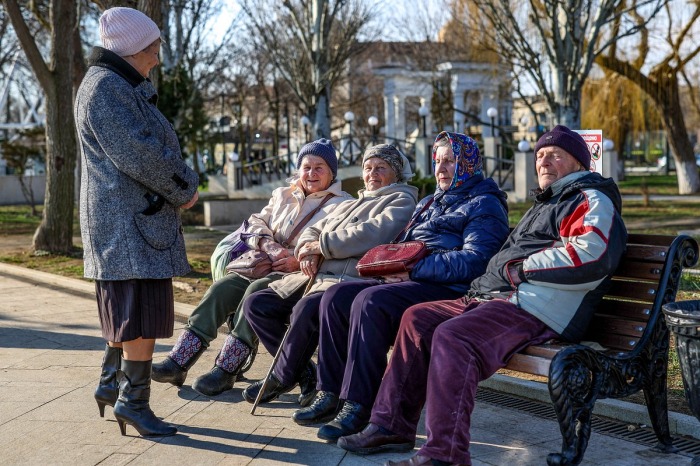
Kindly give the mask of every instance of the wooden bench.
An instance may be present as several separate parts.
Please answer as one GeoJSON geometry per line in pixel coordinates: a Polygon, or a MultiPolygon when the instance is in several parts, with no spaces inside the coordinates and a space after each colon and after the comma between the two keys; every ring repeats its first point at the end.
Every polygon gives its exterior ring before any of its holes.
{"type": "Polygon", "coordinates": [[[662,311],[662,305],[674,301],[680,283],[682,268],[694,266],[698,260],[698,243],[686,235],[672,236],[631,234],[628,238],[627,249],[613,278],[612,286],[595,313],[584,341],[597,343],[605,349],[597,350],[588,345],[563,343],[532,346],[513,356],[506,369],[548,377],[548,386],[562,435],[562,451],[548,455],[548,465],[575,465],[582,461],[591,432],[591,415],[596,400],[603,398],[621,398],[643,390],[651,422],[659,442],[655,448],[665,452],[675,452],[669,430],[666,383],[669,343],[669,334],[662,311]]]}

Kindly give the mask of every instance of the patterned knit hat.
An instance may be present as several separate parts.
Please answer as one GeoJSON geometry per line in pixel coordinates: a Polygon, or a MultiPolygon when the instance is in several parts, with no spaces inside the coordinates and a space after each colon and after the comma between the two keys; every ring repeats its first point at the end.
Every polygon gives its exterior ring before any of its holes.
{"type": "Polygon", "coordinates": [[[477,143],[471,138],[463,134],[443,131],[437,136],[433,145],[432,155],[433,165],[433,172],[435,172],[436,160],[437,143],[444,139],[448,139],[454,155],[456,163],[456,167],[452,182],[448,190],[455,188],[461,185],[471,177],[478,174],[482,174],[483,167],[483,163],[477,143]]]}
{"type": "Polygon", "coordinates": [[[559,147],[567,152],[580,162],[586,170],[590,170],[591,155],[587,145],[581,135],[565,126],[558,125],[550,131],[542,135],[536,144],[534,151],[536,155],[539,150],[544,147],[551,146],[559,147]]]}
{"type": "Polygon", "coordinates": [[[123,7],[114,7],[105,11],[99,19],[99,31],[103,47],[122,57],[133,55],[145,49],[161,36],[161,32],[155,22],[139,10],[123,7]]]}
{"type": "Polygon", "coordinates": [[[333,179],[335,179],[337,175],[338,165],[338,161],[335,148],[330,140],[322,138],[315,141],[308,143],[302,147],[298,154],[297,161],[297,168],[301,166],[303,157],[307,155],[314,155],[322,158],[328,165],[333,175],[333,179]]]}
{"type": "Polygon", "coordinates": [[[409,180],[413,177],[409,161],[395,146],[388,144],[380,144],[367,148],[363,156],[362,163],[371,158],[377,157],[383,160],[392,168],[396,175],[397,182],[405,182],[409,180]]]}

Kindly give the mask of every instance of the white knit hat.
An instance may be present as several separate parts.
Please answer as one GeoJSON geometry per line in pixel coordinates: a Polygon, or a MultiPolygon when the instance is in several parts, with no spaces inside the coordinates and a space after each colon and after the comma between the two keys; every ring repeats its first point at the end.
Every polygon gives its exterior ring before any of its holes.
{"type": "Polygon", "coordinates": [[[103,47],[123,57],[133,55],[143,50],[160,37],[161,32],[155,22],[139,10],[123,7],[115,7],[107,10],[102,14],[99,20],[99,31],[103,47]]]}

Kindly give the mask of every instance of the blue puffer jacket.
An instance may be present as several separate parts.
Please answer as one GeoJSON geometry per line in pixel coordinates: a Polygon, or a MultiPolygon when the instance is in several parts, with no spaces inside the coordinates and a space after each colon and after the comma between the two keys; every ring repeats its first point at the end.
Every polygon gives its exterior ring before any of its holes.
{"type": "Polygon", "coordinates": [[[419,212],[430,198],[434,198],[432,205],[418,217],[415,223],[400,240],[423,240],[431,251],[431,255],[421,260],[411,272],[410,277],[413,281],[439,283],[459,292],[466,292],[469,288],[471,281],[485,272],[486,266],[492,256],[498,252],[509,233],[506,196],[492,179],[485,179],[479,173],[457,188],[446,192],[438,189],[434,195],[421,200],[416,209],[414,216],[419,212]]]}

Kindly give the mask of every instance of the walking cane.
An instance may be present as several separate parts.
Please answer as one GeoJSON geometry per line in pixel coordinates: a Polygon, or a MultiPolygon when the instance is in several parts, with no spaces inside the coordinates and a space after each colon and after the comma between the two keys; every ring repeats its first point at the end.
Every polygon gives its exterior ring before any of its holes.
{"type": "MultiPolygon", "coordinates": [[[[274,357],[270,367],[264,379],[260,390],[253,404],[250,414],[254,415],[257,407],[259,404],[261,399],[264,394],[274,368],[282,352],[282,350],[290,332],[291,324],[288,325],[282,340],[274,357]]],[[[323,261],[323,256],[320,257],[317,267],[317,273],[312,277],[310,279],[303,293],[302,297],[308,293],[315,281],[316,276],[320,268],[323,261]]]]}

